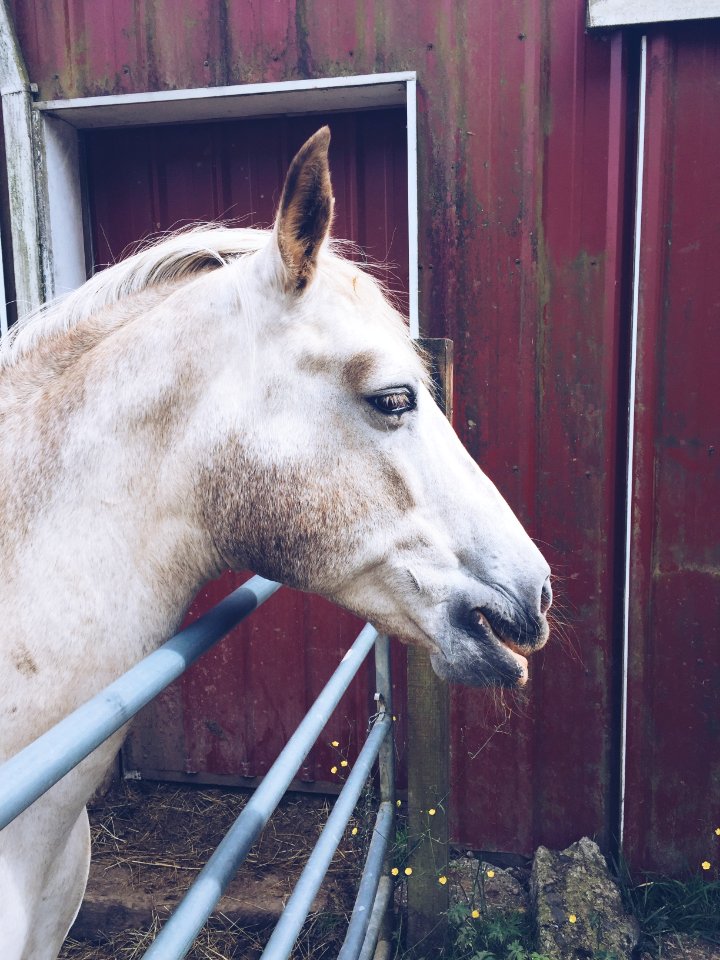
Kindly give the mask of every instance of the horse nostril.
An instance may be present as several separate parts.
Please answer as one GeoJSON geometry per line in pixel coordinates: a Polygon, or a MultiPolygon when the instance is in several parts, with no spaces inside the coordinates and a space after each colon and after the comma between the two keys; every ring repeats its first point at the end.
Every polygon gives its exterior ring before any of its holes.
{"type": "Polygon", "coordinates": [[[540,602],[540,609],[542,614],[545,614],[552,604],[552,590],[549,576],[545,581],[542,588],[540,602]]]}

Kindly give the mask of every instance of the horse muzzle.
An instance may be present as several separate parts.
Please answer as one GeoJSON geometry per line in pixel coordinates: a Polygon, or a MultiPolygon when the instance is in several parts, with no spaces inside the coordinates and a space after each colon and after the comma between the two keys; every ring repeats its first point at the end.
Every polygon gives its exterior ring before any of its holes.
{"type": "Polygon", "coordinates": [[[528,656],[544,646],[549,636],[549,628],[546,616],[552,597],[548,579],[542,590],[539,605],[531,607],[490,589],[480,597],[458,599],[450,606],[447,629],[436,639],[439,652],[432,655],[433,668],[441,676],[450,681],[479,686],[524,687],[528,679],[528,656]]]}

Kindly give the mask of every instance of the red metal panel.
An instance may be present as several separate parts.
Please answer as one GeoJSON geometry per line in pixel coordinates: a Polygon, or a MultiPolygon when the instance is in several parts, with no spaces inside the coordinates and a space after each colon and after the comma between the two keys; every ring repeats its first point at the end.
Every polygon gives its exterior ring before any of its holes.
{"type": "MultiPolygon", "coordinates": [[[[455,122],[442,144],[435,128],[430,135],[436,148],[424,177],[440,182],[455,202],[449,214],[438,203],[431,228],[446,244],[431,261],[423,257],[424,294],[433,302],[434,333],[447,332],[456,340],[456,423],[470,448],[543,546],[557,573],[557,604],[569,626],[531,665],[530,702],[496,709],[491,695],[468,690],[455,693],[453,750],[454,834],[483,848],[529,854],[539,842],[561,847],[584,832],[610,841],[612,697],[612,581],[615,549],[614,452],[618,351],[617,257],[606,255],[606,238],[620,228],[617,181],[608,182],[609,163],[616,179],[622,166],[623,64],[606,41],[585,37],[580,3],[557,3],[550,31],[536,5],[469,8],[455,25],[454,41],[463,53],[458,89],[444,90],[455,122]]],[[[437,128],[445,102],[427,103],[427,122],[437,128]]],[[[449,47],[436,52],[445,68],[459,56],[449,47]]]]}
{"type": "Polygon", "coordinates": [[[627,851],[637,867],[671,871],[697,867],[717,849],[714,833],[720,794],[720,645],[717,634],[720,621],[720,396],[716,360],[720,352],[720,275],[716,263],[720,241],[720,98],[720,23],[712,22],[651,33],[648,45],[648,86],[642,238],[634,480],[627,791],[627,851]]]}
{"type": "MultiPolygon", "coordinates": [[[[145,774],[238,782],[264,775],[361,628],[362,623],[320,600],[285,590],[259,616],[239,628],[192,669],[151,708],[135,728],[130,747],[130,762],[145,774]]],[[[285,172],[294,152],[327,118],[312,116],[146,129],[94,132],[86,137],[91,216],[97,263],[110,262],[141,236],[196,220],[232,217],[247,223],[271,224],[285,172]]],[[[357,242],[371,259],[401,263],[391,279],[404,292],[407,287],[406,149],[403,110],[332,116],[332,159],[338,215],[335,228],[338,235],[357,242]]],[[[370,667],[357,677],[328,726],[325,737],[300,770],[299,780],[334,787],[341,778],[329,771],[342,758],[356,756],[372,709],[370,667]],[[328,745],[334,739],[342,745],[336,749],[328,745]]],[[[203,589],[190,611],[191,618],[201,614],[244,578],[229,574],[203,589]]],[[[405,702],[404,657],[396,650],[398,704],[405,702]]]]}

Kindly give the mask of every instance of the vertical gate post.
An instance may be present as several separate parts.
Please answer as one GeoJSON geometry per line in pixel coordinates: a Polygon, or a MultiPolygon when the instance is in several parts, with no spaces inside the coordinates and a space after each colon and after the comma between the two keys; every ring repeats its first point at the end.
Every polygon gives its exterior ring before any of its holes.
{"type": "MultiPolygon", "coordinates": [[[[378,759],[380,796],[381,803],[389,803],[393,812],[389,827],[391,839],[384,863],[384,875],[380,882],[377,898],[381,904],[387,898],[377,943],[378,949],[373,952],[374,958],[386,954],[390,956],[393,930],[392,903],[393,879],[389,876],[395,844],[396,830],[395,805],[396,801],[395,780],[395,737],[392,731],[381,746],[378,759]]],[[[390,637],[380,634],[376,640],[375,653],[376,692],[381,699],[379,706],[392,716],[393,712],[391,663],[390,656],[390,637]]]]}
{"type": "MultiPolygon", "coordinates": [[[[448,859],[449,771],[449,686],[433,672],[426,650],[408,647],[408,692],[407,715],[408,745],[408,824],[409,864],[413,871],[408,880],[408,948],[424,960],[437,958],[445,945],[449,899],[449,884],[440,884],[438,878],[447,873],[448,859]]],[[[453,342],[446,339],[421,339],[419,343],[429,355],[438,404],[448,418],[452,419],[453,342]]]]}

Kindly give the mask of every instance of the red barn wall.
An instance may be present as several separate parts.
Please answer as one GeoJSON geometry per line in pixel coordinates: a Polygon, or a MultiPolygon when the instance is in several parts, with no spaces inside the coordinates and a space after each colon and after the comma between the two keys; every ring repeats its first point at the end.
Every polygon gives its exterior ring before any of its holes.
{"type": "MultiPolygon", "coordinates": [[[[491,693],[457,689],[453,699],[453,835],[465,846],[527,854],[539,843],[560,847],[586,833],[610,847],[618,830],[622,763],[622,587],[635,117],[639,35],[633,31],[586,35],[583,0],[446,0],[420,3],[403,0],[276,0],[267,4],[186,0],[10,0],[29,73],[44,99],[404,70],[418,71],[418,109],[421,320],[424,334],[455,340],[456,425],[460,435],[542,545],[556,572],[557,628],[554,642],[535,659],[528,702],[496,704],[491,693]]],[[[671,870],[707,857],[704,821],[718,796],[718,621],[717,482],[717,272],[712,259],[718,248],[718,23],[652,30],[645,230],[643,256],[633,530],[626,830],[634,865],[671,870]]]]}
{"type": "Polygon", "coordinates": [[[640,299],[632,536],[626,828],[626,848],[632,861],[645,864],[658,862],[696,869],[704,859],[716,864],[720,842],[715,834],[720,796],[720,488],[720,382],[717,373],[720,350],[720,271],[716,268],[720,236],[720,21],[657,29],[648,38],[648,83],[643,212],[641,220],[640,299]]]}

